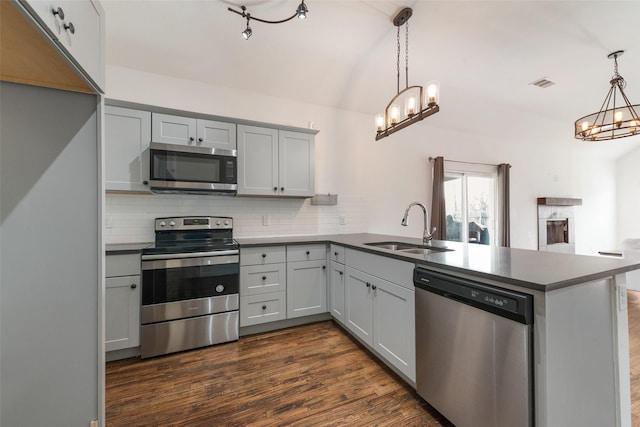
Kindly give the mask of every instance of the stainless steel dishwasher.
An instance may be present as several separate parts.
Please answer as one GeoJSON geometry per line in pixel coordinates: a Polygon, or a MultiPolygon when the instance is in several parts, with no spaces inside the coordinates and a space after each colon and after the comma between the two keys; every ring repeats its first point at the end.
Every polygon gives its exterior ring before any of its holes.
{"type": "Polygon", "coordinates": [[[493,427],[533,426],[533,387],[532,362],[533,296],[487,285],[419,268],[414,269],[416,332],[416,382],[418,394],[450,421],[458,427],[474,426],[493,427]]]}

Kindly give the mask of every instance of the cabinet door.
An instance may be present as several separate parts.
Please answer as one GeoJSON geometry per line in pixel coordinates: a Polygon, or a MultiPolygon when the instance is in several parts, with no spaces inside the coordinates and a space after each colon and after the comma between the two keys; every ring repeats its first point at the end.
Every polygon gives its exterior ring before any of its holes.
{"type": "Polygon", "coordinates": [[[326,260],[315,260],[313,261],[291,262],[287,264],[287,318],[292,318],[327,312],[326,275],[326,260]]]}
{"type": "Polygon", "coordinates": [[[331,260],[329,277],[330,283],[330,311],[333,317],[341,323],[345,324],[345,282],[344,265],[343,265],[331,260]]]}
{"type": "Polygon", "coordinates": [[[242,125],[238,125],[238,195],[254,195],[271,196],[279,194],[278,179],[278,130],[274,129],[242,125]]]}
{"type": "Polygon", "coordinates": [[[196,144],[197,146],[230,150],[236,150],[237,145],[236,136],[236,124],[232,123],[213,121],[209,120],[197,119],[196,124],[197,132],[197,137],[196,144]]]}
{"type": "Polygon", "coordinates": [[[346,266],[345,293],[345,307],[346,325],[349,330],[367,344],[372,346],[373,338],[372,287],[372,283],[375,279],[374,277],[346,266]]]}
{"type": "Polygon", "coordinates": [[[279,131],[279,183],[280,195],[302,197],[312,197],[315,193],[315,147],[313,135],[295,132],[285,131],[279,131]]]}
{"type": "Polygon", "coordinates": [[[57,45],[65,50],[69,57],[76,61],[88,77],[95,82],[99,89],[104,89],[105,70],[104,49],[104,13],[98,2],[88,1],[62,0],[29,0],[24,2],[35,14],[37,18],[44,24],[46,29],[53,37],[57,45]]]}
{"type": "Polygon", "coordinates": [[[413,381],[415,381],[415,322],[414,291],[398,285],[377,278],[372,284],[373,289],[373,347],[379,354],[413,381]]]}
{"type": "Polygon", "coordinates": [[[196,119],[192,118],[155,113],[152,113],[152,138],[153,142],[195,146],[196,142],[196,119]]]}
{"type": "Polygon", "coordinates": [[[140,276],[125,276],[121,277],[106,278],[105,295],[105,350],[109,351],[135,347],[139,345],[139,336],[140,320],[139,316],[140,304],[140,276]]]}
{"type": "Polygon", "coordinates": [[[96,4],[90,1],[71,1],[67,0],[62,3],[65,13],[65,17],[59,37],[61,43],[84,70],[97,84],[100,88],[104,88],[104,18],[101,14],[101,8],[96,4]]]}
{"type": "Polygon", "coordinates": [[[149,187],[143,183],[149,178],[149,144],[151,137],[151,112],[109,106],[105,107],[105,189],[119,191],[142,191],[149,192],[149,187]]]}

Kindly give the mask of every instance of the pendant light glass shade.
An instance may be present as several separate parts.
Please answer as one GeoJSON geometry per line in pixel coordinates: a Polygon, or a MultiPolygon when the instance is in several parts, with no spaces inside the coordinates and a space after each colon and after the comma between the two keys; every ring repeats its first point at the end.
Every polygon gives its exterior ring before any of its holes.
{"type": "Polygon", "coordinates": [[[607,56],[614,59],[615,69],[614,74],[610,82],[611,87],[599,111],[580,118],[574,124],[575,138],[587,141],[596,141],[611,140],[635,135],[640,133],[640,117],[637,112],[640,111],[640,105],[632,105],[624,92],[626,85],[625,81],[618,71],[617,57],[621,56],[624,51],[616,51],[607,56]]]}

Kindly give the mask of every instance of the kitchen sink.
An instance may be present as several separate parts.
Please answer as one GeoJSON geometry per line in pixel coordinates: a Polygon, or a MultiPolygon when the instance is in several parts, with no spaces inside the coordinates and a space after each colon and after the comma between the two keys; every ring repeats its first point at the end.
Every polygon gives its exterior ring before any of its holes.
{"type": "Polygon", "coordinates": [[[424,246],[414,244],[399,242],[374,242],[372,243],[365,243],[365,245],[372,246],[393,251],[403,250],[415,248],[421,248],[424,246]]]}
{"type": "Polygon", "coordinates": [[[405,253],[417,254],[428,255],[434,253],[452,251],[454,250],[452,249],[441,247],[422,247],[420,248],[405,249],[401,251],[405,253]]]}
{"type": "Polygon", "coordinates": [[[452,250],[445,247],[426,246],[415,244],[400,242],[387,241],[389,242],[379,242],[365,243],[365,245],[372,246],[393,251],[400,251],[405,253],[418,254],[423,254],[425,255],[437,252],[452,251],[452,250]]]}

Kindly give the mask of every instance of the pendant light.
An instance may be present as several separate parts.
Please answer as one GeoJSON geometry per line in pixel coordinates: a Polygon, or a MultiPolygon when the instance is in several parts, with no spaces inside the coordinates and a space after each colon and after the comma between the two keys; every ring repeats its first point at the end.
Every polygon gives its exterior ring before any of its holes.
{"type": "Polygon", "coordinates": [[[640,105],[631,105],[624,91],[626,83],[622,76],[618,72],[618,65],[617,58],[623,54],[624,50],[618,50],[608,55],[608,58],[613,58],[614,62],[614,74],[610,82],[611,87],[599,111],[578,119],[575,123],[575,138],[585,141],[594,141],[611,140],[635,135],[640,133],[640,118],[637,112],[640,108],[640,105]]]}
{"type": "Polygon", "coordinates": [[[395,17],[392,22],[397,28],[397,93],[388,104],[384,114],[378,114],[375,119],[376,129],[376,141],[388,136],[439,111],[439,85],[438,81],[432,81],[427,84],[427,90],[425,94],[422,86],[408,86],[408,21],[412,14],[412,9],[407,7],[402,9],[395,17]],[[405,88],[400,92],[400,28],[403,24],[405,28],[405,88]]]}
{"type": "Polygon", "coordinates": [[[247,23],[246,28],[241,34],[247,41],[252,34],[252,30],[249,24],[251,19],[261,22],[271,24],[277,24],[287,22],[291,20],[296,17],[300,19],[306,19],[308,13],[308,9],[306,3],[305,5],[305,0],[302,0],[296,9],[294,14],[284,19],[280,20],[269,20],[258,18],[254,16],[247,12],[245,6],[241,6],[241,11],[238,11],[228,6],[228,11],[235,13],[245,18],[247,23]]]}

